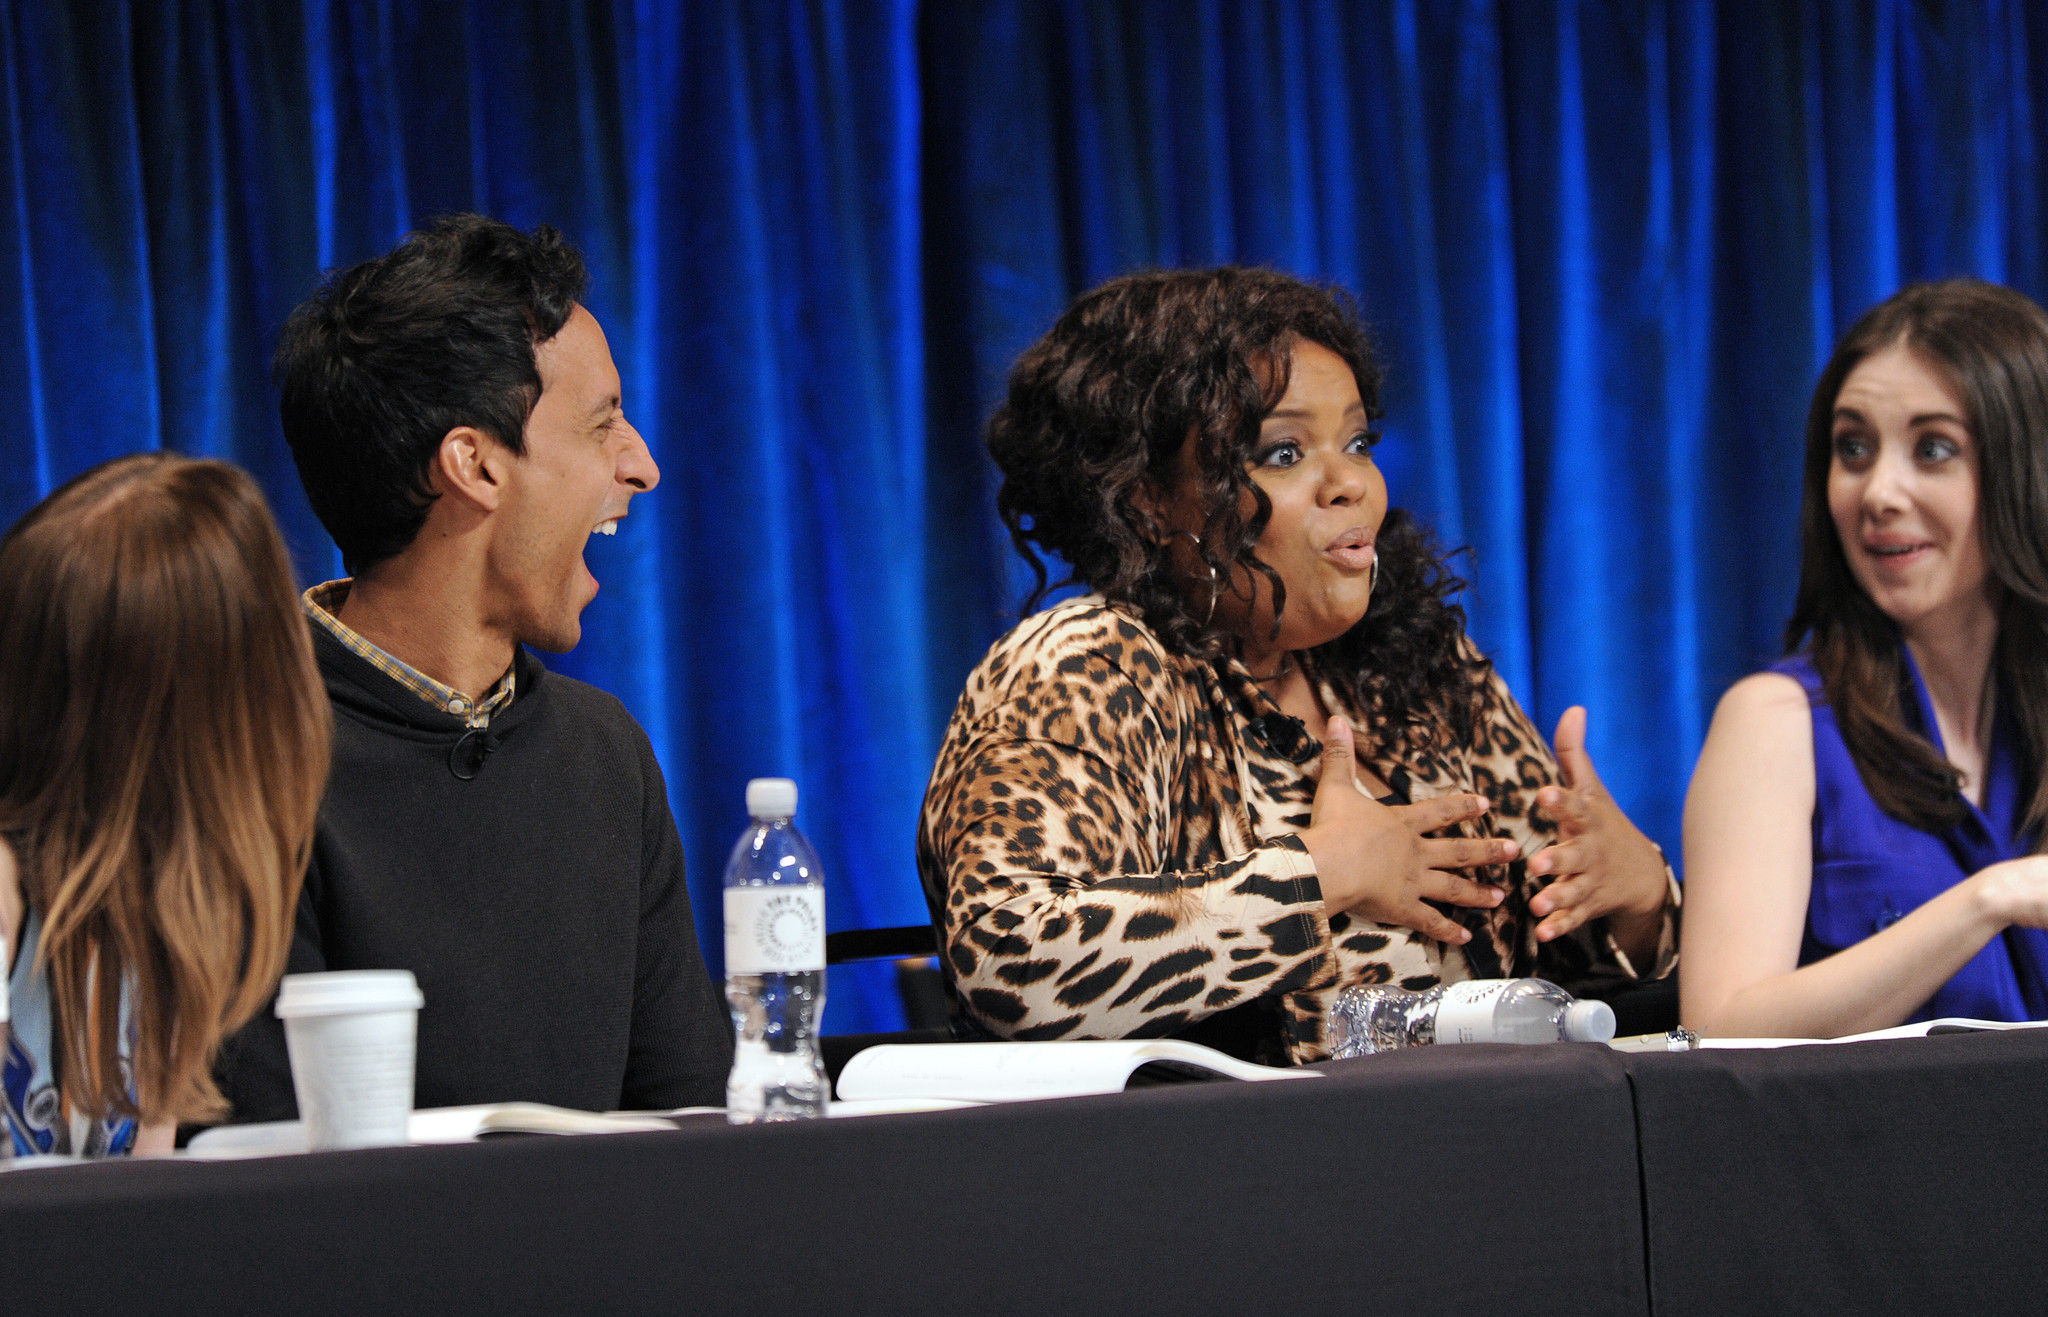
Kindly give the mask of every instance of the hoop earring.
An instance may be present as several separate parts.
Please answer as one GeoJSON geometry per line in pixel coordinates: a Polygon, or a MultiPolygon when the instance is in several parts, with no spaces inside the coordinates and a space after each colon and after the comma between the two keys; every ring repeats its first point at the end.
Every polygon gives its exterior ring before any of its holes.
{"type": "MultiPolygon", "coordinates": [[[[1187,535],[1193,543],[1198,559],[1207,569],[1209,580],[1209,600],[1207,609],[1200,625],[1206,628],[1212,619],[1220,590],[1216,569],[1201,553],[1202,544],[1199,535],[1193,531],[1182,529],[1174,529],[1168,536],[1169,541],[1174,535],[1187,535]]],[[[1375,556],[1375,568],[1378,560],[1375,556]]]]}
{"type": "Polygon", "coordinates": [[[1368,596],[1369,600],[1376,588],[1378,572],[1378,556],[1376,551],[1369,570],[1368,587],[1368,596]]]}

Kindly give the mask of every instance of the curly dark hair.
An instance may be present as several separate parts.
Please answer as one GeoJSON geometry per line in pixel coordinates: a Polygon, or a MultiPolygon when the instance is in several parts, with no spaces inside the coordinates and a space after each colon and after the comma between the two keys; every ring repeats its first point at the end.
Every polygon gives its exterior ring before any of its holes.
{"type": "MultiPolygon", "coordinates": [[[[1237,651],[1238,638],[1216,626],[1182,586],[1173,563],[1173,533],[1156,514],[1158,495],[1191,477],[1206,506],[1198,554],[1219,581],[1264,577],[1273,591],[1276,626],[1285,604],[1285,583],[1255,552],[1273,509],[1248,470],[1262,422],[1286,393],[1293,346],[1303,340],[1324,346],[1349,365],[1370,418],[1379,419],[1380,371],[1352,300],[1344,292],[1262,268],[1222,267],[1208,270],[1145,272],[1113,280],[1084,295],[1014,364],[1006,400],[989,421],[987,447],[1004,477],[997,511],[1037,579],[1023,610],[1033,612],[1051,590],[1081,583],[1140,615],[1171,651],[1211,661],[1237,651]],[[1056,554],[1071,570],[1054,583],[1046,559],[1056,554]],[[1191,436],[1194,471],[1181,470],[1191,436]]],[[[1400,509],[1388,512],[1377,539],[1379,574],[1367,614],[1352,630],[1313,651],[1320,671],[1362,712],[1371,715],[1384,745],[1401,733],[1470,735],[1476,680],[1489,666],[1463,647],[1465,613],[1452,597],[1465,586],[1430,533],[1400,509]]]]}
{"type": "Polygon", "coordinates": [[[416,537],[434,497],[428,474],[445,434],[459,426],[475,426],[522,455],[525,422],[542,390],[533,349],[560,332],[584,295],[589,278],[582,256],[548,225],[527,234],[483,215],[459,214],[438,218],[387,254],[332,274],[283,326],[275,356],[283,428],[310,503],[341,551],[345,569],[355,575],[405,550],[416,537]]]}

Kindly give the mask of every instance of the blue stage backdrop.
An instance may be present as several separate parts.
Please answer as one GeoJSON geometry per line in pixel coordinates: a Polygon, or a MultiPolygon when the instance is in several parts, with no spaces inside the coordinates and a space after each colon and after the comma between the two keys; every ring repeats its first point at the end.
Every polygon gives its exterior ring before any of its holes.
{"type": "MultiPolygon", "coordinates": [[[[2048,15],[2026,4],[1297,2],[1122,3],[698,0],[239,3],[0,0],[0,512],[12,518],[64,477],[113,454],[161,446],[243,461],[268,487],[308,582],[339,570],[280,440],[266,365],[276,327],[325,270],[383,251],[426,216],[460,208],[561,227],[592,257],[593,297],[664,482],[590,558],[603,585],[578,652],[549,662],[619,694],[648,728],[669,778],[708,958],[719,967],[717,884],[749,775],[790,774],[830,872],[834,928],[922,921],[911,843],[930,758],[963,675],[1015,610],[1021,579],[996,525],[978,432],[1011,360],[1081,288],[1138,266],[1263,262],[1351,289],[1376,328],[1390,368],[1384,461],[1395,498],[1468,547],[1472,628],[1540,722],[1588,703],[1594,756],[1629,811],[1674,854],[1683,789],[1714,701],[1729,681],[1773,656],[1792,587],[1799,422],[1815,370],[1847,320],[1909,279],[1970,272],[2043,295],[2041,121],[2048,104],[2048,15]]],[[[902,1018],[884,975],[835,975],[829,1029],[890,1028],[902,1018]]]]}

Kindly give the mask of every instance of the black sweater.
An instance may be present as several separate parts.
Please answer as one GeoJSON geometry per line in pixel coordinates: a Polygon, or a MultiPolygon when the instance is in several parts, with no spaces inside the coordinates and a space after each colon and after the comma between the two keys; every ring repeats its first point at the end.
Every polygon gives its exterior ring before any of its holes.
{"type": "MultiPolygon", "coordinates": [[[[613,696],[547,670],[522,648],[516,659],[517,697],[464,745],[463,719],[440,712],[314,625],[315,648],[335,713],[334,769],[323,802],[288,971],[401,968],[413,971],[426,998],[419,1020],[416,1102],[421,1107],[529,1100],[592,1111],[721,1103],[732,1052],[730,1023],[701,958],[684,879],[684,858],[657,761],[642,729],[613,696]]],[[[236,1121],[287,1119],[297,1114],[282,1026],[268,1008],[224,1048],[219,1072],[236,1121]]]]}

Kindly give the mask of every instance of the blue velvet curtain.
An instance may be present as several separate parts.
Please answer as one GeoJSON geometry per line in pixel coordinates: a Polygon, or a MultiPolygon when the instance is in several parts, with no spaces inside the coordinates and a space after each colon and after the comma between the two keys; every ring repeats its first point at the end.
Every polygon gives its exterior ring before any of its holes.
{"type": "MultiPolygon", "coordinates": [[[[2048,13],[2023,3],[1499,3],[1494,0],[1385,0],[1381,3],[1009,3],[929,6],[924,21],[929,319],[967,332],[932,344],[935,437],[963,433],[999,399],[1005,365],[1080,290],[1135,266],[1265,263],[1352,289],[1376,330],[1390,371],[1382,460],[1393,497],[1463,547],[1470,628],[1547,733],[1569,704],[1589,705],[1593,759],[1632,816],[1676,858],[1683,795],[1715,701],[1732,680],[1776,657],[1795,580],[1800,438],[1808,391],[1840,330],[1907,280],[1971,273],[2044,296],[2040,106],[2048,106],[2048,13]]],[[[990,546],[990,605],[1017,590],[990,546]]],[[[987,524],[978,507],[956,523],[962,537],[987,524]]]]}
{"type": "MultiPolygon", "coordinates": [[[[1470,548],[1472,629],[1540,720],[1588,702],[1595,758],[1634,817],[1671,847],[1689,768],[1719,690],[1773,653],[1792,587],[1799,417],[1816,367],[1847,320],[1909,278],[1970,272],[2046,294],[2037,157],[2048,21],[2026,4],[1283,2],[500,0],[483,3],[0,0],[0,515],[13,517],[64,477],[111,455],[157,445],[236,458],[265,481],[308,581],[339,571],[279,438],[266,364],[274,329],[324,270],[378,253],[430,214],[464,208],[563,228],[592,258],[592,297],[665,480],[590,560],[603,585],[578,651],[551,664],[620,694],[651,733],[668,775],[709,958],[719,967],[717,885],[747,776],[783,772],[804,787],[802,821],[827,858],[834,928],[921,921],[911,840],[930,756],[962,677],[1015,608],[1020,578],[995,524],[977,433],[1010,361],[1081,288],[1138,266],[1260,261],[1351,288],[1376,327],[1391,370],[1384,460],[1395,498],[1470,548]]],[[[892,1028],[902,1017],[883,973],[835,973],[829,1029],[892,1028]]]]}

